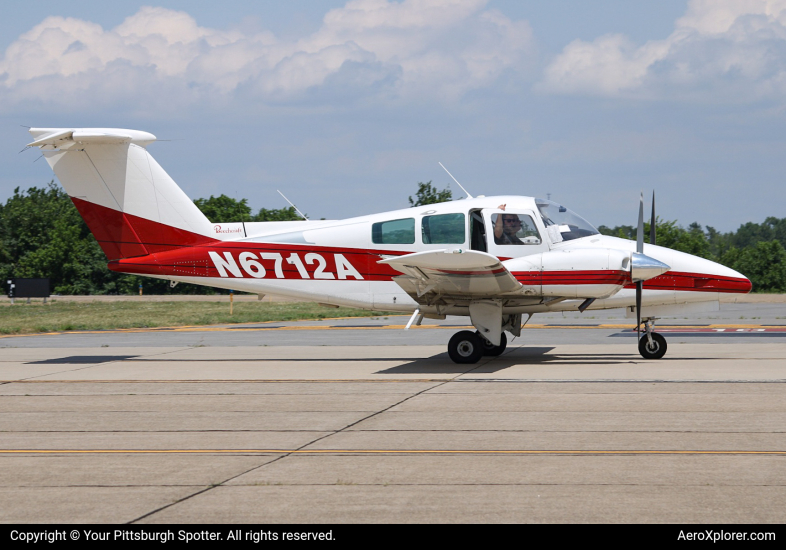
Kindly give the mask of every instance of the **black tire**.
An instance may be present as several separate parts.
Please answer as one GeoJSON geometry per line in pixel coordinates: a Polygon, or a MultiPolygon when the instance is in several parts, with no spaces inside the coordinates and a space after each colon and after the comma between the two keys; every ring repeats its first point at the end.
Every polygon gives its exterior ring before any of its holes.
{"type": "Polygon", "coordinates": [[[499,346],[495,346],[484,337],[480,334],[477,330],[475,334],[480,338],[483,348],[483,356],[498,356],[502,354],[506,348],[507,342],[507,338],[504,332],[501,335],[500,344],[499,346]]]}
{"type": "Polygon", "coordinates": [[[646,335],[642,336],[638,345],[639,351],[642,357],[646,359],[659,359],[663,357],[667,350],[667,344],[665,338],[661,335],[657,333],[651,333],[652,340],[652,344],[650,347],[649,340],[646,335]]]}
{"type": "Polygon", "coordinates": [[[460,331],[452,336],[448,345],[448,353],[450,357],[455,363],[462,364],[473,364],[479,361],[483,355],[484,350],[481,338],[473,332],[469,331],[460,331]]]}

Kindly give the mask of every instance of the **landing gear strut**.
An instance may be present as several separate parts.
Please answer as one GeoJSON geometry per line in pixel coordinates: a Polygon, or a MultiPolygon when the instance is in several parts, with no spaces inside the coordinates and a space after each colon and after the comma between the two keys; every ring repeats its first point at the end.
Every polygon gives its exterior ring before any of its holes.
{"type": "Polygon", "coordinates": [[[654,319],[644,319],[645,334],[640,337],[638,347],[641,356],[646,359],[660,359],[665,355],[667,348],[666,339],[660,334],[653,332],[654,323],[654,319]]]}

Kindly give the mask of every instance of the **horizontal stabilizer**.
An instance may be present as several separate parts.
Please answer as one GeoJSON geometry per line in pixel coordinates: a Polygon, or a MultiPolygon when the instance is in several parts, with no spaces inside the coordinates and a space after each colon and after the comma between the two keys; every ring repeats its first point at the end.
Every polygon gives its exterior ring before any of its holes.
{"type": "Polygon", "coordinates": [[[156,137],[151,133],[135,130],[92,128],[83,129],[41,128],[31,128],[30,133],[37,139],[26,146],[31,147],[39,147],[44,146],[61,147],[72,143],[95,144],[112,144],[133,143],[143,147],[155,141],[156,137]]]}
{"type": "Polygon", "coordinates": [[[58,131],[51,133],[47,133],[38,139],[28,144],[27,147],[34,147],[47,145],[54,146],[63,141],[70,140],[74,130],[68,130],[58,131]]]}

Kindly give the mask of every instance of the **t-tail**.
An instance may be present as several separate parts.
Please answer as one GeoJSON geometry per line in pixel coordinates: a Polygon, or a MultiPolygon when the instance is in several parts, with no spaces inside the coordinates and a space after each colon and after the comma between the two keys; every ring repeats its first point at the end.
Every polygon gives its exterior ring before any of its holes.
{"type": "Polygon", "coordinates": [[[216,235],[213,225],[147,151],[146,147],[157,139],[154,135],[142,131],[119,129],[98,129],[33,128],[29,130],[35,139],[29,146],[38,146],[109,260],[137,257],[215,241],[216,235]]]}

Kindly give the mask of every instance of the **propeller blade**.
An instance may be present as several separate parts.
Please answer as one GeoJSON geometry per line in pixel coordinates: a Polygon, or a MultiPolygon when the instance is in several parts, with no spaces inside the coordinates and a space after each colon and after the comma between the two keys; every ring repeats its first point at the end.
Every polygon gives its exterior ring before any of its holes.
{"type": "Polygon", "coordinates": [[[637,236],[637,246],[636,251],[639,253],[643,253],[643,235],[644,231],[643,226],[643,191],[640,197],[640,205],[638,221],[637,236]]]}
{"type": "Polygon", "coordinates": [[[655,204],[655,193],[653,189],[652,202],[652,207],[650,227],[650,244],[655,245],[656,243],[656,228],[655,230],[656,225],[655,204]]]}
{"type": "Polygon", "coordinates": [[[640,332],[641,320],[641,309],[643,286],[643,281],[638,281],[636,284],[636,302],[637,324],[637,332],[640,332]]]}

